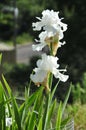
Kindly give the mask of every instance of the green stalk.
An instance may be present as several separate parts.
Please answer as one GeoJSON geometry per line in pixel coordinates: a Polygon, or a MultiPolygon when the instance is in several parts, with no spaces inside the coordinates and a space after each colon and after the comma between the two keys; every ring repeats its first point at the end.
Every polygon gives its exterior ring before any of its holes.
{"type": "Polygon", "coordinates": [[[48,112],[50,104],[49,100],[50,102],[50,98],[49,93],[46,97],[45,105],[45,109],[43,117],[43,128],[42,126],[43,129],[41,130],[47,130],[47,126],[48,116],[48,112]]]}
{"type": "Polygon", "coordinates": [[[58,109],[56,122],[56,130],[62,130],[60,129],[61,127],[62,115],[62,103],[60,102],[58,109]]]}
{"type": "Polygon", "coordinates": [[[53,43],[51,41],[50,46],[50,55],[54,56],[53,55],[53,49],[52,45],[53,43]]]}
{"type": "MultiPolygon", "coordinates": [[[[53,78],[53,74],[51,73],[50,72],[48,79],[48,83],[50,90],[51,90],[53,78]]],[[[52,45],[53,43],[51,41],[50,46],[50,55],[53,56],[53,49],[52,45]]]]}
{"type": "Polygon", "coordinates": [[[51,72],[49,75],[49,79],[48,77],[49,81],[48,82],[50,90],[52,89],[52,85],[53,79],[53,74],[51,72]]]}

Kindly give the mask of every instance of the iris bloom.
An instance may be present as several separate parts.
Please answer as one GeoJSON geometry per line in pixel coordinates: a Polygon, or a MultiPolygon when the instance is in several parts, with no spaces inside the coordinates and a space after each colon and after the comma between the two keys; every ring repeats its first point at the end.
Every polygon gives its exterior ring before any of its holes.
{"type": "Polygon", "coordinates": [[[37,62],[37,68],[34,69],[35,74],[31,74],[30,79],[31,77],[31,79],[35,84],[40,85],[40,84],[44,85],[45,88],[49,89],[49,87],[47,83],[48,74],[51,72],[55,77],[56,78],[57,78],[64,82],[68,79],[68,75],[65,75],[60,72],[61,71],[67,71],[64,69],[62,70],[58,69],[59,65],[58,63],[57,65],[57,62],[58,58],[53,56],[48,56],[50,55],[47,56],[46,54],[42,54],[42,59],[39,59],[37,62]]]}
{"type": "Polygon", "coordinates": [[[40,21],[32,24],[32,25],[34,28],[34,30],[38,30],[39,32],[43,27],[43,30],[46,30],[48,32],[52,32],[53,37],[56,33],[57,33],[60,28],[63,32],[67,30],[67,24],[63,24],[65,23],[61,22],[62,18],[60,19],[58,15],[60,13],[58,12],[54,12],[53,10],[49,11],[51,10],[44,10],[42,13],[42,18],[37,17],[37,19],[40,21]]]}
{"type": "MultiPolygon", "coordinates": [[[[65,42],[63,42],[63,43],[59,41],[59,40],[63,38],[63,34],[60,34],[58,37],[58,34],[57,34],[52,37],[52,34],[51,33],[47,33],[47,31],[44,31],[39,34],[39,39],[41,40],[37,40],[35,41],[40,43],[41,44],[32,45],[32,47],[33,51],[37,50],[38,51],[42,50],[47,44],[50,48],[51,44],[54,44],[52,45],[53,49],[55,47],[58,46],[56,47],[62,47],[60,46],[65,44],[65,42]],[[56,46],[55,46],[55,45],[56,45],[56,46]]],[[[53,50],[54,52],[54,49],[53,50]]]]}
{"type": "Polygon", "coordinates": [[[62,23],[61,20],[58,15],[60,13],[58,12],[54,12],[53,10],[49,11],[51,10],[46,10],[42,12],[42,16],[43,14],[42,18],[37,17],[37,19],[40,21],[32,24],[34,30],[38,30],[38,31],[42,29],[44,30],[43,32],[39,34],[39,40],[35,40],[41,44],[33,45],[32,48],[33,46],[33,50],[37,50],[38,51],[43,50],[41,49],[47,45],[54,44],[53,47],[55,44],[55,47],[52,48],[56,48],[56,46],[57,44],[57,48],[61,46],[62,44],[63,46],[65,42],[61,43],[60,41],[63,37],[63,35],[64,37],[63,32],[67,30],[67,24],[62,23]]]}

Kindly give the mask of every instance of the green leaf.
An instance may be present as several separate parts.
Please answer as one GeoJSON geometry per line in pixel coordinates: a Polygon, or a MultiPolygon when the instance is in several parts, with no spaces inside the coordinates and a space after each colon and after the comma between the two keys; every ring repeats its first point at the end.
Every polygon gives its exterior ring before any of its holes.
{"type": "Polygon", "coordinates": [[[39,114],[35,111],[37,104],[37,98],[39,97],[36,97],[36,100],[34,104],[33,110],[32,110],[30,119],[28,129],[33,130],[34,130],[35,126],[36,118],[36,113],[39,114]]]}
{"type": "Polygon", "coordinates": [[[39,122],[41,117],[43,117],[44,104],[44,97],[41,97],[40,102],[41,100],[38,112],[39,113],[38,116],[38,122],[39,122]]]}
{"type": "Polygon", "coordinates": [[[6,80],[3,74],[2,77],[2,78],[5,86],[7,90],[10,97],[11,97],[12,92],[9,85],[6,80]]]}
{"type": "Polygon", "coordinates": [[[30,92],[30,88],[26,88],[25,86],[25,99],[26,101],[29,96],[30,92]]]}
{"type": "Polygon", "coordinates": [[[53,113],[56,106],[56,100],[54,100],[52,104],[51,103],[50,108],[48,114],[48,118],[47,125],[49,126],[50,125],[53,113]]]}
{"type": "Polygon", "coordinates": [[[21,120],[18,108],[18,106],[14,97],[10,88],[10,87],[7,82],[4,76],[2,74],[2,78],[5,86],[9,95],[12,99],[12,106],[14,111],[15,119],[16,122],[19,130],[21,130],[21,120]]]}
{"type": "Polygon", "coordinates": [[[62,120],[61,125],[61,127],[63,127],[69,122],[70,118],[70,117],[65,118],[67,119],[62,120]]]}
{"type": "Polygon", "coordinates": [[[3,87],[1,81],[0,83],[0,102],[4,101],[3,100],[3,88],[2,90],[3,87]]]}
{"type": "Polygon", "coordinates": [[[18,108],[18,106],[15,99],[13,95],[11,95],[12,97],[12,106],[14,110],[15,120],[17,124],[19,130],[21,130],[21,120],[18,108]]]}
{"type": "Polygon", "coordinates": [[[19,108],[20,117],[22,120],[22,115],[25,107],[25,102],[21,104],[19,108]]]}
{"type": "Polygon", "coordinates": [[[54,87],[54,88],[51,93],[51,100],[52,100],[56,90],[60,81],[59,79],[58,81],[54,87]]]}
{"type": "Polygon", "coordinates": [[[71,90],[71,84],[70,87],[66,96],[65,100],[63,104],[62,111],[62,116],[64,113],[64,111],[66,107],[69,97],[71,90]]]}
{"type": "Polygon", "coordinates": [[[29,111],[28,111],[25,121],[22,128],[24,129],[22,130],[28,130],[29,123],[30,117],[31,112],[29,111]]]}
{"type": "Polygon", "coordinates": [[[27,98],[26,98],[25,102],[21,105],[19,110],[21,119],[22,119],[22,123],[24,123],[26,117],[28,112],[29,108],[31,108],[35,101],[38,94],[42,93],[43,89],[43,87],[40,87],[39,89],[30,96],[27,98]]]}
{"type": "Polygon", "coordinates": [[[2,57],[2,52],[0,55],[0,63],[1,65],[2,57]]]}
{"type": "Polygon", "coordinates": [[[42,130],[42,125],[43,121],[42,123],[42,117],[41,117],[37,126],[37,130],[42,130]]]}
{"type": "Polygon", "coordinates": [[[49,79],[48,83],[49,81],[48,85],[49,83],[50,91],[52,89],[52,85],[53,79],[53,74],[51,73],[50,72],[49,76],[48,80],[49,79]]]}
{"type": "Polygon", "coordinates": [[[41,104],[40,100],[42,96],[41,96],[43,92],[43,86],[38,93],[35,98],[35,102],[33,107],[31,115],[28,129],[33,130],[34,130],[34,128],[36,125],[36,116],[38,120],[38,117],[41,104]]]}
{"type": "Polygon", "coordinates": [[[6,126],[5,123],[6,125],[5,120],[5,103],[4,92],[2,83],[0,81],[0,126],[1,130],[3,128],[5,130],[6,130],[6,126]]]}
{"type": "Polygon", "coordinates": [[[45,105],[43,117],[43,130],[46,130],[47,128],[48,115],[48,113],[50,105],[50,95],[51,94],[47,95],[45,101],[45,105]]]}
{"type": "Polygon", "coordinates": [[[3,102],[4,104],[3,98],[3,94],[2,83],[0,81],[0,127],[2,130],[2,125],[3,113],[3,102]]]}
{"type": "MultiPolygon", "coordinates": [[[[3,105],[7,107],[8,107],[9,113],[10,118],[12,116],[12,112],[11,109],[10,104],[12,100],[11,96],[10,98],[9,98],[6,92],[2,83],[0,83],[1,87],[2,85],[3,92],[0,93],[3,93],[4,97],[4,101],[3,105]]],[[[0,90],[1,90],[1,89],[0,88],[0,90]]]]}
{"type": "Polygon", "coordinates": [[[58,109],[56,122],[56,130],[60,130],[61,126],[62,114],[62,103],[60,102],[58,109]]]}
{"type": "Polygon", "coordinates": [[[37,91],[32,94],[26,101],[25,103],[27,104],[24,104],[28,107],[32,105],[34,102],[38,94],[42,92],[44,88],[42,87],[40,87],[37,91]]]}

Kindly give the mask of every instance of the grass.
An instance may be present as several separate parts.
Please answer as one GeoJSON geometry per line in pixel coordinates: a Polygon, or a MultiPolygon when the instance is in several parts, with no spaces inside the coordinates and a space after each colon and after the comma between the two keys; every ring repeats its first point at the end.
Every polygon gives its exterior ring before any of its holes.
{"type": "Polygon", "coordinates": [[[78,106],[78,110],[75,116],[75,130],[86,130],[86,104],[82,105],[80,105],[78,106]]]}
{"type": "Polygon", "coordinates": [[[86,104],[85,104],[76,103],[72,105],[68,105],[68,111],[71,111],[69,112],[74,118],[74,120],[75,130],[86,130],[86,104]]]}

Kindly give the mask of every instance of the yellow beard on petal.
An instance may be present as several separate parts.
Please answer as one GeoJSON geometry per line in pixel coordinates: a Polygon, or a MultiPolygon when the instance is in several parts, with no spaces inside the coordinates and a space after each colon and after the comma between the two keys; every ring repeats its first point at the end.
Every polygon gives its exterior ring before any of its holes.
{"type": "Polygon", "coordinates": [[[50,88],[49,87],[48,82],[46,82],[46,79],[43,83],[42,81],[42,85],[44,86],[46,92],[50,92],[50,88]]]}
{"type": "Polygon", "coordinates": [[[49,84],[48,84],[49,72],[48,72],[46,77],[43,82],[38,82],[34,84],[38,87],[40,87],[41,84],[44,88],[46,92],[50,92],[49,84]]]}
{"type": "Polygon", "coordinates": [[[46,77],[42,83],[42,84],[45,88],[46,93],[47,92],[50,92],[49,83],[49,78],[50,72],[48,72],[46,77]]]}
{"type": "Polygon", "coordinates": [[[50,48],[52,48],[52,54],[55,56],[57,52],[58,46],[59,39],[58,41],[59,38],[57,37],[59,37],[57,33],[55,36],[47,37],[46,36],[45,41],[49,47],[50,48]]]}
{"type": "Polygon", "coordinates": [[[34,84],[38,87],[40,87],[41,84],[45,89],[46,92],[50,92],[50,89],[48,84],[45,79],[43,82],[39,82],[34,84]]]}
{"type": "Polygon", "coordinates": [[[57,52],[58,47],[58,43],[53,43],[52,48],[53,55],[55,56],[57,52]]]}

